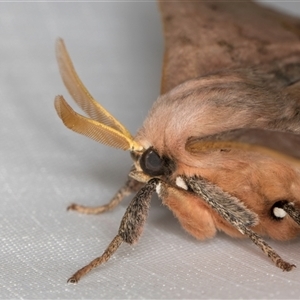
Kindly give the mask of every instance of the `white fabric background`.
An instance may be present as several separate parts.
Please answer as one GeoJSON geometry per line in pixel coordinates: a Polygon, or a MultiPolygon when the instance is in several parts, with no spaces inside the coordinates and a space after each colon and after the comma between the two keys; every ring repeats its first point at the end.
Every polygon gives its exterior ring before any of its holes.
{"type": "MultiPolygon", "coordinates": [[[[219,233],[215,239],[204,242],[197,241],[185,233],[171,213],[155,197],[144,233],[138,244],[133,247],[124,244],[109,262],[84,277],[77,286],[65,283],[69,276],[103,251],[115,235],[129,198],[112,212],[97,216],[86,216],[66,211],[67,204],[74,202],[90,205],[105,204],[124,181],[131,163],[129,153],[109,148],[74,133],[65,128],[55,113],[53,101],[55,95],[62,94],[70,101],[59,75],[54,54],[54,41],[59,36],[64,38],[79,74],[93,95],[114,115],[135,134],[159,90],[162,54],[162,43],[160,18],[154,2],[125,2],[81,3],[38,2],[34,3],[0,3],[0,165],[0,298],[36,299],[123,298],[190,298],[257,299],[300,298],[300,267],[289,273],[284,273],[278,269],[248,240],[236,240],[219,233]]],[[[269,241],[285,259],[300,266],[300,239],[286,243],[269,241]]],[[[294,5],[292,10],[300,12],[300,3],[286,3],[282,6],[294,5]]]]}

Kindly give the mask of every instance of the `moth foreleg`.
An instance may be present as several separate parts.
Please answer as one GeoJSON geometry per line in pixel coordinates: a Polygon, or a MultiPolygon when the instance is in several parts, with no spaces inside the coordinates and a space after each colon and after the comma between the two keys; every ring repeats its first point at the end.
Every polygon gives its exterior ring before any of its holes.
{"type": "MultiPolygon", "coordinates": [[[[263,252],[271,258],[275,265],[285,271],[289,271],[296,266],[285,261],[276,253],[274,249],[270,246],[257,234],[248,227],[256,226],[257,218],[255,213],[250,211],[240,200],[226,192],[217,186],[200,177],[182,177],[182,178],[191,191],[197,194],[206,202],[223,218],[243,234],[248,236],[256,245],[260,247],[263,252]]],[[[296,213],[296,219],[299,218],[299,212],[295,212],[291,206],[287,206],[284,208],[292,214],[296,213]]]]}
{"type": "Polygon", "coordinates": [[[118,233],[101,256],[96,258],[87,265],[79,270],[68,279],[68,282],[77,283],[80,279],[83,276],[98,266],[106,262],[115,252],[123,242],[131,244],[135,243],[140,238],[147,217],[151,199],[151,197],[157,186],[160,180],[157,179],[152,179],[142,187],[136,195],[132,200],[125,213],[123,217],[119,228],[118,233]]]}
{"type": "Polygon", "coordinates": [[[104,252],[101,256],[96,258],[93,260],[87,265],[80,269],[69,278],[67,282],[70,283],[77,283],[80,279],[82,277],[93,269],[102,264],[106,262],[115,252],[119,247],[122,244],[123,240],[118,234],[112,241],[104,252]]]}
{"type": "Polygon", "coordinates": [[[280,268],[284,271],[288,271],[292,270],[296,266],[285,261],[276,253],[274,249],[270,246],[257,234],[249,228],[245,227],[244,230],[244,234],[246,234],[257,246],[261,248],[262,251],[274,262],[276,266],[280,268]]]}
{"type": "Polygon", "coordinates": [[[244,226],[253,226],[257,224],[258,220],[257,214],[250,210],[237,198],[224,191],[219,187],[213,184],[205,179],[201,177],[183,177],[182,178],[187,186],[191,191],[199,196],[223,218],[241,232],[243,233],[244,226]]]}
{"type": "Polygon", "coordinates": [[[104,205],[93,207],[86,206],[75,204],[74,203],[67,207],[67,210],[72,210],[76,211],[80,213],[89,214],[99,214],[113,209],[118,205],[119,205],[124,198],[129,195],[133,193],[138,191],[144,184],[145,183],[141,183],[130,177],[129,177],[127,181],[125,183],[117,192],[110,201],[110,202],[104,205]]]}
{"type": "Polygon", "coordinates": [[[300,210],[295,208],[294,204],[290,202],[284,202],[282,206],[282,208],[299,226],[300,224],[300,210]]]}

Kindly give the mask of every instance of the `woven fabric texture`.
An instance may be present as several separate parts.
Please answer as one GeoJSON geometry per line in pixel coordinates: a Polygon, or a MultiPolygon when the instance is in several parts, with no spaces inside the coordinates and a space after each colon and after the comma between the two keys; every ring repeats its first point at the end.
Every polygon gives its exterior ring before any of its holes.
{"type": "MultiPolygon", "coordinates": [[[[153,102],[159,94],[159,88],[163,47],[160,18],[156,4],[152,2],[47,2],[41,1],[24,3],[0,3],[0,133],[1,137],[0,160],[0,299],[7,299],[106,299],[164,298],[180,299],[195,298],[289,299],[300,297],[300,268],[288,273],[281,272],[248,240],[236,240],[219,233],[214,239],[203,242],[197,241],[184,232],[178,222],[157,198],[153,199],[149,216],[143,235],[138,244],[132,247],[124,244],[109,262],[93,271],[76,285],[66,283],[68,277],[102,252],[116,234],[123,214],[129,202],[130,197],[113,211],[97,216],[88,216],[66,211],[66,207],[73,202],[94,206],[106,203],[125,180],[131,164],[129,153],[112,149],[76,134],[65,128],[54,110],[53,101],[56,94],[63,94],[70,104],[71,100],[61,81],[55,58],[54,46],[57,36],[64,38],[78,73],[94,97],[125,125],[134,134],[141,124],[153,102]]],[[[270,241],[271,245],[289,261],[300,266],[299,239],[286,243],[270,241]]],[[[299,2],[291,9],[300,11],[299,2]]]]}

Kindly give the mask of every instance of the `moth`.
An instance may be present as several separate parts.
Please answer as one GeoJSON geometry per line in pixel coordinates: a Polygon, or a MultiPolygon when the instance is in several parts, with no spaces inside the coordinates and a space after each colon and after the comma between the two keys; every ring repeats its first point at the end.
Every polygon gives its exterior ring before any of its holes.
{"type": "Polygon", "coordinates": [[[114,208],[129,194],[136,193],[122,218],[118,233],[101,256],[96,258],[69,278],[69,282],[75,283],[91,270],[107,261],[123,242],[131,244],[137,242],[142,233],[153,193],[157,193],[163,204],[170,209],[186,231],[199,240],[203,240],[214,237],[219,230],[233,237],[249,237],[282,271],[290,271],[296,266],[286,261],[264,240],[263,236],[282,241],[294,239],[300,232],[300,21],[249,1],[236,2],[210,1],[201,2],[180,0],[172,2],[159,1],[164,30],[165,50],[161,86],[161,93],[135,137],[92,97],[77,75],[62,39],[57,40],[56,51],[60,72],[65,85],[75,101],[89,117],[82,116],[74,111],[60,95],[55,98],[55,107],[59,116],[67,127],[106,145],[129,151],[134,162],[128,179],[108,204],[93,208],[75,204],[70,205],[68,209],[88,214],[98,214],[114,208]]]}

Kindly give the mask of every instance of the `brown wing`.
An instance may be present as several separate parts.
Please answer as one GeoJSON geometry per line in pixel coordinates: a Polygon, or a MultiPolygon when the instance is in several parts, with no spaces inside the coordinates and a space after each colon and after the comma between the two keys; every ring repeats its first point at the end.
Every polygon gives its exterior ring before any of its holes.
{"type": "Polygon", "coordinates": [[[186,144],[186,150],[192,154],[196,154],[205,151],[220,149],[239,149],[241,150],[258,152],[266,154],[272,157],[295,163],[300,165],[300,135],[289,132],[281,132],[263,129],[251,128],[243,128],[224,132],[214,135],[199,138],[199,137],[190,138],[186,144]]]}
{"type": "Polygon", "coordinates": [[[161,88],[161,94],[165,93],[179,84],[189,79],[193,78],[225,68],[246,67],[264,64],[271,68],[276,76],[289,76],[288,81],[292,82],[299,79],[300,53],[300,20],[274,11],[249,1],[191,1],[187,0],[171,1],[160,0],[160,6],[164,28],[165,49],[161,88]]]}

